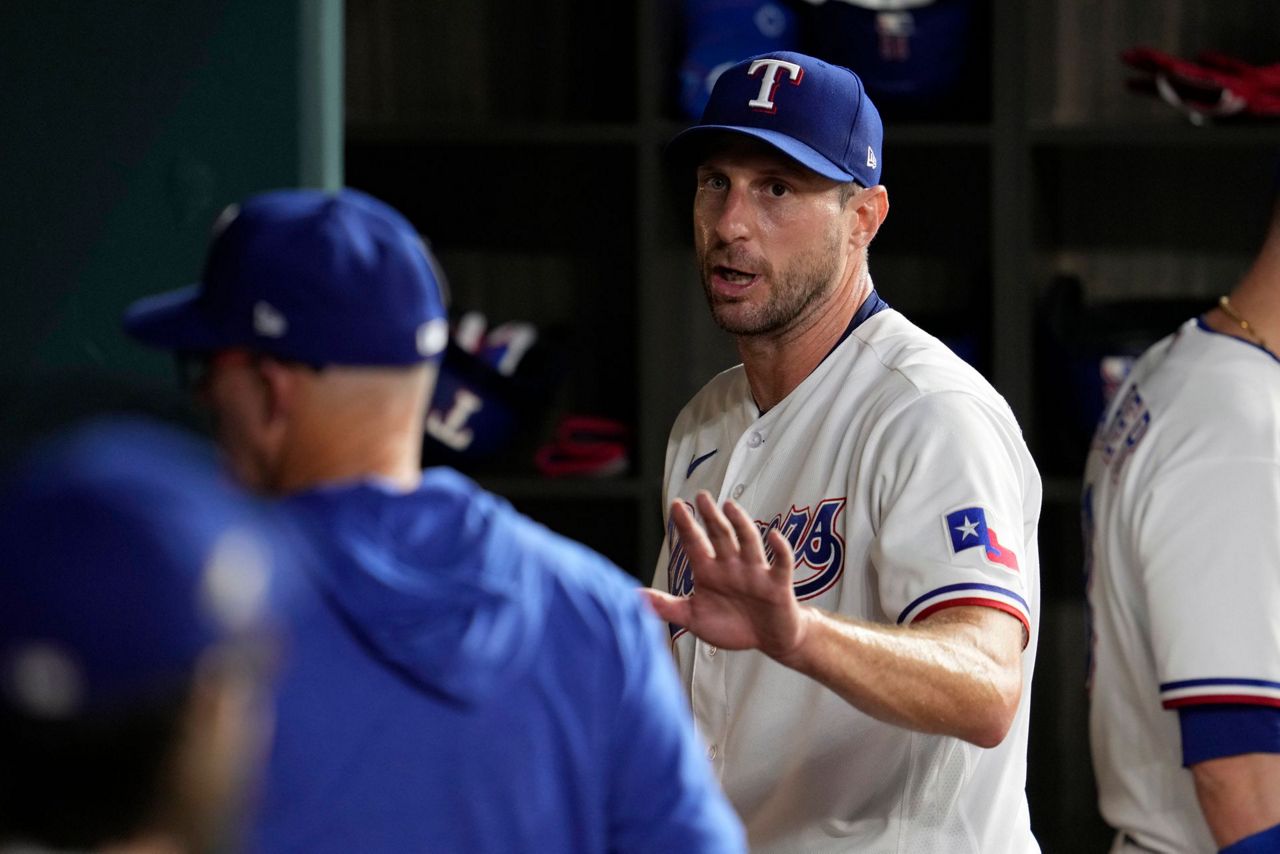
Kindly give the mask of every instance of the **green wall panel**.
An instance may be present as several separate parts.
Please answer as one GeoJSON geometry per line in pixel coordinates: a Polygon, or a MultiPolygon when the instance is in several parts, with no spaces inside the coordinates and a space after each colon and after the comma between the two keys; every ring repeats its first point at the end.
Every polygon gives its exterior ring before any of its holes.
{"type": "Polygon", "coordinates": [[[85,384],[98,382],[140,387],[168,382],[172,372],[167,358],[136,346],[119,332],[120,311],[137,296],[186,284],[197,277],[209,226],[222,206],[249,193],[282,186],[334,186],[341,182],[341,0],[80,0],[5,0],[0,7],[0,285],[4,298],[0,329],[0,410],[9,426],[37,404],[20,398],[82,393],[85,384]]]}

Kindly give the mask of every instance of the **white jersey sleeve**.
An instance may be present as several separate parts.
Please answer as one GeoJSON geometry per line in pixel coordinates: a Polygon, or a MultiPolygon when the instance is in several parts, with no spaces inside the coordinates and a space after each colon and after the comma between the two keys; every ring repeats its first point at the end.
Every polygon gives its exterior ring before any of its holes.
{"type": "Polygon", "coordinates": [[[989,606],[1007,612],[1022,623],[1029,639],[1031,623],[1024,567],[1029,532],[1024,529],[1024,502],[1030,482],[1039,483],[1035,474],[1022,471],[1021,438],[1010,421],[973,396],[963,392],[938,392],[922,396],[903,409],[887,427],[870,466],[883,474],[876,479],[870,505],[878,509],[879,524],[871,554],[883,610],[888,618],[904,625],[923,619],[943,608],[965,605],[989,606]]]}
{"type": "Polygon", "coordinates": [[[1207,460],[1166,474],[1153,482],[1137,519],[1138,543],[1160,694],[1164,708],[1213,703],[1242,703],[1280,706],[1280,538],[1280,465],[1264,459],[1207,460]]]}

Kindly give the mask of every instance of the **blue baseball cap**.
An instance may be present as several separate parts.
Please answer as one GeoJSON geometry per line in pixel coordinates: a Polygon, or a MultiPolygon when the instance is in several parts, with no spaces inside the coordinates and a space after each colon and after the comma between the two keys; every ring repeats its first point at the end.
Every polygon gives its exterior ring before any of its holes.
{"type": "Polygon", "coordinates": [[[667,146],[668,156],[686,160],[712,133],[735,132],[762,140],[816,173],[840,182],[856,181],[863,186],[874,186],[880,181],[883,128],[878,112],[855,72],[801,53],[781,51],[751,57],[730,67],[718,77],[699,123],[679,133],[667,146]]]}
{"type": "Polygon", "coordinates": [[[282,542],[253,502],[219,473],[209,446],[170,427],[134,417],[91,421],[40,446],[11,472],[0,487],[0,681],[0,706],[26,716],[60,719],[113,711],[185,685],[205,650],[240,639],[269,646],[273,634],[271,601],[278,593],[273,570],[283,563],[282,542]]]}
{"type": "Polygon", "coordinates": [[[124,315],[124,329],[145,344],[176,351],[203,352],[242,346],[280,357],[316,364],[406,365],[440,357],[448,341],[448,331],[441,273],[420,235],[398,211],[368,195],[348,188],[335,193],[297,188],[263,193],[226,209],[215,224],[200,282],[185,288],[143,299],[130,306],[124,315]]]}

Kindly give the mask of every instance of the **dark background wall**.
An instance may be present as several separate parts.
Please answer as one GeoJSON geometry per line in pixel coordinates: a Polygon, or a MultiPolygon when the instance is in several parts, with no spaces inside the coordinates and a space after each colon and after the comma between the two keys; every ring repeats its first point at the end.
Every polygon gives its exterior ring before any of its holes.
{"type": "Polygon", "coordinates": [[[282,186],[338,184],[341,170],[341,3],[329,0],[287,2],[244,0],[94,0],[5,0],[0,7],[0,276],[5,309],[0,325],[0,438],[7,447],[76,412],[125,401],[176,411],[170,364],[165,357],[136,346],[119,333],[120,312],[133,298],[195,281],[210,224],[222,206],[248,193],[282,186]]]}

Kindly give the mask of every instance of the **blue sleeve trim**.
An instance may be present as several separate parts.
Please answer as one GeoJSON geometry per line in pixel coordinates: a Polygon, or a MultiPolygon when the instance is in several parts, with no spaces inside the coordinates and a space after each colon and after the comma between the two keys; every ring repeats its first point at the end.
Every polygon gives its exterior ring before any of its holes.
{"type": "Polygon", "coordinates": [[[1280,707],[1227,704],[1182,707],[1178,710],[1182,736],[1183,766],[1189,766],[1212,759],[1249,753],[1280,753],[1280,707]]]}
{"type": "Polygon", "coordinates": [[[1009,589],[989,584],[975,583],[957,583],[937,588],[920,596],[908,605],[901,613],[897,619],[898,624],[905,622],[912,611],[926,601],[950,593],[958,593],[964,591],[982,591],[1000,594],[1018,602],[1029,614],[1031,609],[1024,598],[1009,589]]]}
{"type": "Polygon", "coordinates": [[[1247,686],[1280,689],[1280,682],[1259,679],[1245,678],[1202,678],[1162,683],[1159,687],[1162,692],[1172,690],[1193,687],[1218,686],[1247,686]]]}
{"type": "Polygon", "coordinates": [[[1220,850],[1220,854],[1272,854],[1280,850],[1280,823],[1270,828],[1242,839],[1220,850]]]}

